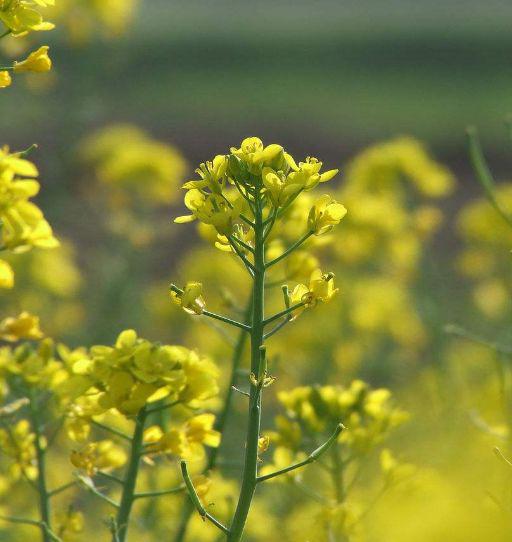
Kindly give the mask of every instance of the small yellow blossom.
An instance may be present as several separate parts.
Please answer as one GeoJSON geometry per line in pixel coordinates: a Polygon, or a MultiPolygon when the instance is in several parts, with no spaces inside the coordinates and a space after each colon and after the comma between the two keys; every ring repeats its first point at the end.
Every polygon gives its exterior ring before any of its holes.
{"type": "Polygon", "coordinates": [[[18,0],[14,1],[4,1],[0,3],[0,20],[10,31],[14,36],[21,36],[31,31],[43,31],[52,30],[55,26],[51,23],[43,20],[43,17],[36,8],[46,7],[54,5],[54,0],[25,0],[21,1],[18,0]]]}
{"type": "Polygon", "coordinates": [[[185,286],[182,294],[175,292],[173,289],[170,294],[173,301],[184,309],[183,310],[189,314],[198,315],[202,314],[206,305],[202,292],[203,288],[202,284],[198,282],[189,281],[185,286]]]}
{"type": "Polygon", "coordinates": [[[4,260],[0,260],[0,288],[9,289],[14,286],[14,272],[12,268],[9,263],[4,260]]]}
{"type": "Polygon", "coordinates": [[[113,470],[121,467],[127,462],[127,455],[123,448],[117,445],[112,440],[105,440],[86,444],[81,450],[73,450],[70,457],[71,463],[77,468],[85,471],[90,476],[94,474],[99,470],[106,471],[113,470]]]}
{"type": "Polygon", "coordinates": [[[39,318],[29,313],[24,311],[17,317],[8,317],[0,322],[0,338],[10,342],[15,342],[22,339],[37,340],[42,338],[43,334],[39,326],[39,318]]]}
{"type": "Polygon", "coordinates": [[[258,454],[262,454],[267,451],[270,445],[270,437],[267,435],[263,435],[265,436],[261,436],[258,440],[258,454]]]}
{"type": "Polygon", "coordinates": [[[18,73],[21,72],[46,72],[50,70],[52,66],[52,62],[48,54],[49,46],[41,46],[40,48],[33,52],[24,60],[20,62],[15,62],[14,67],[14,72],[18,73]]]}
{"type": "Polygon", "coordinates": [[[309,212],[308,221],[308,229],[316,235],[321,235],[331,230],[333,226],[338,224],[347,212],[346,208],[335,200],[329,195],[322,195],[316,202],[309,212]]]}
{"type": "MultiPolygon", "coordinates": [[[[0,450],[8,456],[13,462],[10,466],[10,474],[15,479],[19,479],[22,475],[32,480],[36,479],[38,471],[35,465],[36,451],[35,443],[36,435],[32,431],[28,420],[22,419],[9,429],[0,429],[0,450]]],[[[42,440],[40,445],[44,446],[45,442],[42,440]]]]}
{"type": "Polygon", "coordinates": [[[309,290],[315,300],[326,302],[330,301],[332,298],[339,290],[334,287],[334,275],[331,273],[323,274],[320,269],[316,269],[312,274],[310,279],[309,290]]]}
{"type": "Polygon", "coordinates": [[[4,70],[3,70],[1,71],[0,72],[0,88],[5,88],[11,85],[12,83],[12,79],[8,71],[4,70]]]}

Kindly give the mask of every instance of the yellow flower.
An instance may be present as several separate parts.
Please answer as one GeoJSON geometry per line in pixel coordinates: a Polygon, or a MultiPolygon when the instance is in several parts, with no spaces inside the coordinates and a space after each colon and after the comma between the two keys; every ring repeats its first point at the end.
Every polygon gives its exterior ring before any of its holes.
{"type": "MultiPolygon", "coordinates": [[[[30,424],[27,420],[23,419],[11,426],[9,431],[0,428],[0,450],[15,462],[10,466],[10,474],[14,479],[18,479],[23,475],[33,481],[37,476],[37,468],[35,465],[36,452],[35,443],[36,436],[31,430],[30,424]]],[[[44,439],[41,439],[41,445],[45,447],[44,439]]]]}
{"type": "Polygon", "coordinates": [[[0,21],[10,30],[13,35],[20,36],[25,34],[30,31],[44,31],[54,29],[54,24],[44,21],[42,15],[34,8],[41,7],[54,6],[54,0],[24,0],[22,1],[16,0],[14,1],[4,1],[0,3],[0,21]]]}
{"type": "Polygon", "coordinates": [[[171,299],[177,304],[182,307],[184,311],[190,314],[200,315],[204,311],[206,304],[202,292],[203,287],[202,283],[190,281],[185,286],[182,294],[180,293],[176,293],[173,289],[171,292],[171,299]]]}
{"type": "Polygon", "coordinates": [[[82,513],[69,507],[67,511],[61,511],[56,514],[56,523],[58,528],[57,531],[61,539],[67,542],[75,539],[74,535],[78,534],[83,532],[85,523],[84,518],[82,513]]]}
{"type": "Polygon", "coordinates": [[[333,273],[323,274],[320,269],[316,269],[312,274],[310,279],[309,290],[315,300],[327,302],[340,290],[334,287],[334,277],[333,273]]]}
{"type": "Polygon", "coordinates": [[[25,311],[17,317],[10,317],[6,318],[0,322],[0,338],[7,341],[14,342],[24,339],[33,340],[41,339],[43,334],[39,326],[39,318],[25,311]]]}
{"type": "Polygon", "coordinates": [[[329,195],[322,195],[316,202],[309,212],[308,221],[308,228],[316,235],[320,235],[329,231],[340,222],[347,212],[346,208],[335,200],[329,195]]]}
{"type": "Polygon", "coordinates": [[[218,382],[219,370],[215,364],[209,358],[202,358],[195,352],[182,348],[186,353],[180,363],[186,379],[186,384],[179,394],[179,400],[193,407],[198,406],[200,402],[205,401],[214,397],[218,394],[219,390],[218,382]]]}
{"type": "Polygon", "coordinates": [[[311,303],[311,294],[309,288],[303,284],[299,284],[294,287],[289,297],[291,306],[306,302],[305,304],[299,307],[292,311],[291,315],[291,319],[294,320],[304,311],[309,303],[311,303]]]}
{"type": "Polygon", "coordinates": [[[219,447],[221,436],[219,432],[213,429],[215,418],[213,414],[204,413],[188,419],[181,427],[174,427],[165,432],[158,426],[153,426],[147,429],[144,434],[144,440],[147,445],[146,450],[150,453],[170,453],[188,460],[196,460],[204,458],[204,446],[219,447]]]}
{"type": "Polygon", "coordinates": [[[258,453],[261,454],[267,451],[270,445],[270,437],[267,435],[263,435],[265,436],[261,436],[258,440],[258,453]]]}
{"type": "Polygon", "coordinates": [[[14,273],[10,264],[5,261],[0,259],[0,288],[11,289],[14,285],[14,273]]]}
{"type": "Polygon", "coordinates": [[[195,416],[187,421],[184,428],[184,433],[186,445],[181,454],[185,459],[199,459],[203,457],[204,453],[203,445],[216,448],[220,445],[221,436],[219,432],[213,429],[215,418],[213,414],[206,413],[195,416]]]}
{"type": "Polygon", "coordinates": [[[201,177],[201,180],[193,180],[186,182],[182,187],[188,190],[195,189],[201,190],[206,187],[210,189],[212,193],[221,194],[225,179],[228,163],[228,158],[224,155],[216,155],[212,161],[208,161],[205,163],[201,163],[199,168],[196,169],[196,173],[201,177]]]}
{"type": "Polygon", "coordinates": [[[1,71],[0,72],[0,88],[5,88],[11,85],[12,81],[11,77],[8,71],[4,70],[3,70],[1,71]]]}
{"type": "Polygon", "coordinates": [[[2,246],[7,249],[19,252],[25,251],[35,246],[50,248],[58,246],[58,242],[53,235],[51,228],[40,209],[29,200],[39,192],[39,182],[34,179],[39,175],[37,169],[30,161],[20,158],[19,153],[10,153],[8,147],[0,148],[0,218],[2,222],[2,246]]]}
{"type": "Polygon", "coordinates": [[[15,62],[14,67],[14,72],[46,72],[50,70],[52,66],[52,62],[48,55],[49,46],[41,46],[40,48],[33,52],[24,60],[20,62],[15,62]]]}
{"type": "Polygon", "coordinates": [[[298,167],[292,160],[291,166],[294,171],[289,174],[289,182],[293,184],[298,184],[304,190],[310,190],[315,187],[320,183],[329,181],[338,173],[339,169],[330,170],[321,174],[320,171],[323,163],[313,157],[307,157],[305,162],[299,162],[298,167]]]}
{"type": "Polygon", "coordinates": [[[77,468],[85,471],[90,476],[96,473],[97,470],[108,471],[122,467],[126,463],[127,457],[126,453],[123,448],[117,445],[111,440],[104,440],[102,441],[89,443],[80,450],[72,450],[70,457],[71,463],[77,468]]]}

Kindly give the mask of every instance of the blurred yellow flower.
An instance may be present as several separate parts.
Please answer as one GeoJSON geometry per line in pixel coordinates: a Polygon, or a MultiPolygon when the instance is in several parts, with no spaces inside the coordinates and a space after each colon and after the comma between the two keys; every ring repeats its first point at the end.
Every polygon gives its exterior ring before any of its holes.
{"type": "Polygon", "coordinates": [[[36,340],[40,339],[44,336],[39,326],[39,319],[38,317],[27,312],[22,312],[18,317],[7,317],[0,322],[0,338],[6,341],[15,342],[23,339],[32,340],[36,340]]]}
{"type": "Polygon", "coordinates": [[[85,471],[86,474],[90,476],[95,474],[99,470],[107,472],[121,467],[127,462],[127,455],[123,448],[116,444],[111,440],[103,440],[101,441],[88,443],[81,449],[72,451],[70,457],[71,463],[77,468],[85,471]]]}
{"type": "Polygon", "coordinates": [[[24,60],[19,62],[15,62],[13,69],[15,73],[24,72],[46,72],[50,70],[52,66],[52,61],[48,55],[49,47],[47,46],[42,46],[35,51],[30,53],[28,57],[24,60]]]}
{"type": "Polygon", "coordinates": [[[5,88],[11,85],[12,81],[11,77],[8,71],[4,70],[3,70],[1,71],[0,72],[0,88],[5,88]]]}

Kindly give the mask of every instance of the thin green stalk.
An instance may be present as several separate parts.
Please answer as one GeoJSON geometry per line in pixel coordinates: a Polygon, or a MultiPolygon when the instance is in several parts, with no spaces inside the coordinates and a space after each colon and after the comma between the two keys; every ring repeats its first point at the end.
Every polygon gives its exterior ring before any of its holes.
{"type": "Polygon", "coordinates": [[[136,497],[135,491],[140,461],[143,450],[143,435],[147,413],[145,407],[139,411],[135,421],[135,427],[132,439],[131,446],[130,456],[126,472],[121,500],[116,520],[117,530],[116,537],[113,536],[112,542],[125,542],[127,536],[128,526],[131,510],[136,497]]]}
{"type": "MultiPolygon", "coordinates": [[[[216,422],[215,429],[223,436],[231,409],[235,392],[234,386],[236,386],[239,369],[248,336],[244,330],[240,330],[233,352],[231,363],[231,375],[222,409],[217,417],[216,422]]],[[[186,499],[184,503],[179,525],[173,542],[183,542],[185,537],[190,519],[194,511],[194,506],[190,499],[186,499]]],[[[221,445],[216,448],[209,448],[208,458],[207,463],[203,471],[205,473],[213,469],[217,464],[220,448],[224,439],[221,439],[221,445]]],[[[244,316],[244,323],[248,320],[251,314],[252,308],[252,296],[248,301],[244,316]]]]}
{"type": "Polygon", "coordinates": [[[36,484],[39,497],[39,508],[41,520],[41,533],[43,542],[49,542],[53,539],[49,533],[51,526],[50,494],[47,487],[46,478],[46,451],[42,442],[41,426],[38,409],[33,395],[30,396],[30,408],[32,425],[35,436],[36,461],[38,473],[36,484]]]}
{"type": "MultiPolygon", "coordinates": [[[[338,504],[342,504],[346,500],[346,496],[344,476],[344,465],[341,456],[339,446],[333,446],[332,451],[332,476],[335,494],[335,499],[338,504]]],[[[335,532],[336,540],[339,542],[348,542],[348,538],[346,534],[342,532],[335,532]]],[[[329,529],[332,530],[332,525],[329,529]]]]}
{"type": "MultiPolygon", "coordinates": [[[[325,443],[320,446],[315,450],[304,460],[287,467],[257,478],[257,483],[260,483],[303,467],[316,461],[334,445],[335,445],[339,435],[340,435],[344,428],[343,424],[339,423],[333,433],[325,443]]],[[[336,446],[334,446],[334,450],[336,453],[336,446]]],[[[342,466],[340,460],[340,467],[342,466]]]]}
{"type": "Polygon", "coordinates": [[[285,258],[304,243],[308,239],[313,235],[313,231],[309,231],[299,239],[292,245],[287,249],[280,255],[266,264],[266,269],[276,264],[285,258]]]}
{"type": "Polygon", "coordinates": [[[340,451],[338,446],[334,446],[332,449],[332,463],[333,483],[335,492],[336,502],[340,504],[344,502],[345,498],[345,489],[344,478],[343,463],[341,459],[340,451]]]}
{"type": "MultiPolygon", "coordinates": [[[[241,540],[256,487],[258,472],[258,442],[260,433],[261,417],[261,397],[262,387],[258,385],[251,385],[249,403],[248,423],[246,441],[245,457],[241,488],[237,506],[227,538],[228,542],[237,542],[241,540]]],[[[255,237],[254,260],[253,294],[251,336],[251,371],[259,380],[261,376],[262,349],[264,342],[264,297],[265,275],[264,234],[261,200],[258,192],[255,201],[255,220],[254,225],[255,237]]]]}
{"type": "Polygon", "coordinates": [[[502,207],[496,198],[495,191],[495,182],[482,150],[476,129],[470,126],[467,131],[470,158],[475,173],[479,182],[483,188],[487,199],[504,221],[510,226],[512,226],[512,219],[506,211],[502,207]]]}
{"type": "Polygon", "coordinates": [[[209,513],[207,511],[204,507],[195,489],[192,481],[188,473],[186,461],[181,461],[181,469],[183,478],[191,501],[203,520],[208,520],[223,532],[228,535],[229,530],[220,522],[209,513]]]}

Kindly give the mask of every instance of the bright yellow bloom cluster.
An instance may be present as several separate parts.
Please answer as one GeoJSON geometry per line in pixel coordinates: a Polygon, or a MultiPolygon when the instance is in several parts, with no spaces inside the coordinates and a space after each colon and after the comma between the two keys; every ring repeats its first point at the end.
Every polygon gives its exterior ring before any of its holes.
{"type": "Polygon", "coordinates": [[[82,154],[85,160],[95,165],[98,179],[111,190],[111,203],[117,207],[123,206],[136,196],[137,200],[132,203],[139,205],[139,201],[154,204],[170,203],[175,200],[178,186],[184,176],[187,167],[185,159],[179,151],[171,145],[156,140],[139,128],[129,125],[115,125],[104,128],[86,140],[82,146],[82,154]]]}
{"type": "MultiPolygon", "coordinates": [[[[2,226],[2,249],[18,252],[26,251],[33,247],[52,248],[58,246],[58,242],[54,236],[51,227],[45,219],[41,210],[29,200],[39,192],[40,184],[36,179],[38,172],[34,164],[21,157],[19,153],[10,153],[8,148],[4,147],[0,152],[0,219],[2,226]]],[[[3,262],[1,268],[1,285],[6,286],[12,285],[12,276],[7,263],[3,262]]]]}
{"type": "MultiPolygon", "coordinates": [[[[230,148],[230,155],[218,155],[211,161],[202,163],[196,171],[200,179],[190,181],[184,184],[186,191],[185,204],[192,214],[176,218],[175,222],[182,223],[196,220],[214,227],[223,245],[234,235],[243,240],[248,231],[245,216],[257,192],[265,197],[268,217],[289,207],[300,193],[310,191],[320,183],[327,182],[335,176],[338,170],[321,172],[322,163],[315,158],[309,157],[297,164],[294,158],[279,145],[275,144],[265,146],[258,137],[249,137],[242,141],[240,148],[230,148]]],[[[317,233],[322,233],[340,220],[344,214],[342,207],[331,200],[321,200],[313,214],[311,227],[317,233]]],[[[307,223],[302,226],[306,229],[307,223]]]]}
{"type": "Polygon", "coordinates": [[[390,391],[382,388],[373,390],[361,380],[355,380],[347,388],[339,386],[327,386],[319,387],[309,386],[299,387],[287,392],[281,392],[278,397],[286,410],[288,418],[278,417],[278,432],[271,435],[271,439],[276,445],[297,450],[304,435],[327,432],[340,419],[346,427],[339,440],[341,446],[347,447],[357,454],[366,453],[385,438],[391,430],[406,421],[409,415],[394,405],[390,391]]]}
{"type": "Polygon", "coordinates": [[[160,426],[152,426],[147,429],[144,436],[144,440],[147,444],[146,449],[148,453],[169,453],[187,460],[201,460],[204,456],[204,446],[219,447],[221,434],[212,428],[216,417],[212,414],[206,413],[192,417],[179,427],[173,427],[168,430],[163,431],[160,426]]]}
{"type": "Polygon", "coordinates": [[[114,409],[127,416],[136,415],[147,403],[165,398],[190,404],[211,398],[218,392],[216,367],[209,360],[199,357],[197,353],[183,347],[154,344],[138,337],[135,331],[127,330],[120,334],[114,347],[102,346],[93,346],[90,350],[90,356],[76,361],[71,368],[73,375],[71,379],[65,383],[60,391],[65,396],[79,396],[87,391],[89,398],[94,396],[98,409],[96,414],[114,409]]]}

